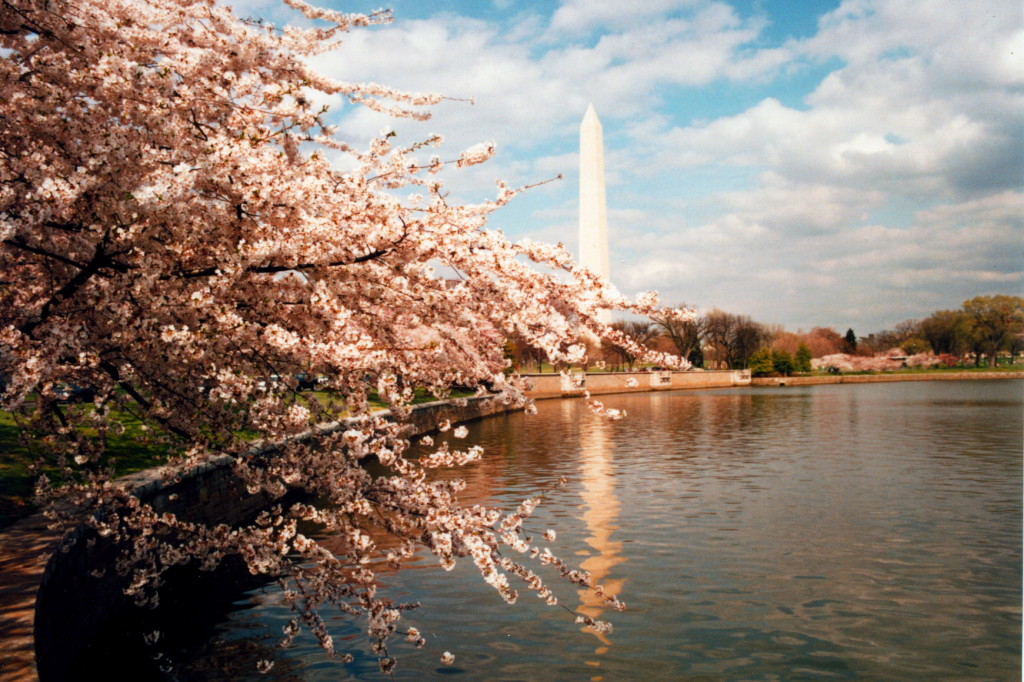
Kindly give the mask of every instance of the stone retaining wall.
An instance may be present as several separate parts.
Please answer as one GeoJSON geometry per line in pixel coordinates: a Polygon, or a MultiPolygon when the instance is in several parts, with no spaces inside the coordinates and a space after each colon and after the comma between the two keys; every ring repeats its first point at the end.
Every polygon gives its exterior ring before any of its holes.
{"type": "Polygon", "coordinates": [[[532,386],[526,393],[534,399],[580,396],[586,391],[593,395],[660,390],[715,388],[749,385],[751,380],[749,370],[725,370],[721,371],[661,371],[594,373],[572,372],[568,374],[533,374],[523,375],[532,386]],[[636,386],[630,386],[630,379],[636,386]]]}

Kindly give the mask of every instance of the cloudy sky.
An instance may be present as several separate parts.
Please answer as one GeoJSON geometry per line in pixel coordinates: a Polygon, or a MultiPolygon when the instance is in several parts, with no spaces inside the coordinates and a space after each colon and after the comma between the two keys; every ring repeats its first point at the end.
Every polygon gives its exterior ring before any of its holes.
{"type": "MultiPolygon", "coordinates": [[[[427,123],[396,121],[338,102],[334,108],[342,136],[359,142],[390,124],[404,142],[440,132],[450,156],[479,141],[494,140],[499,150],[493,161],[446,178],[454,197],[471,202],[490,197],[499,178],[521,186],[564,174],[564,179],[532,191],[495,215],[492,224],[513,238],[528,236],[577,248],[578,126],[589,102],[595,105],[604,126],[612,281],[626,294],[656,289],[664,302],[722,308],[794,330],[820,325],[867,334],[986,293],[1024,294],[1024,18],[1019,0],[967,2],[886,0],[806,1],[610,0],[436,0],[395,0],[393,24],[352,32],[341,50],[318,58],[319,68],[345,81],[378,83],[476,101],[443,101],[427,123]]],[[[236,3],[239,14],[284,20],[266,0],[236,3]]],[[[381,0],[320,3],[353,13],[375,10],[381,0]]]]}

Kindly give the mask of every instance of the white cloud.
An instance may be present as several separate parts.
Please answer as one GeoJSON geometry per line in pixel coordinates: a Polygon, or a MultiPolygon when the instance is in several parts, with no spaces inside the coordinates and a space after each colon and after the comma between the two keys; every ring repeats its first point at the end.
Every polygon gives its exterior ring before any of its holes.
{"type": "Polygon", "coordinates": [[[551,30],[558,32],[575,33],[598,26],[610,27],[626,25],[630,26],[643,25],[651,22],[657,18],[677,10],[691,7],[698,4],[702,4],[701,0],[646,0],[641,3],[624,3],[619,0],[567,0],[560,5],[551,20],[551,30]]]}
{"type": "Polygon", "coordinates": [[[472,202],[491,195],[497,177],[519,186],[565,173],[567,180],[538,188],[494,217],[514,237],[527,235],[576,245],[576,128],[588,102],[593,101],[604,121],[613,248],[613,275],[622,291],[663,290],[666,300],[681,299],[793,325],[855,324],[867,331],[986,291],[1021,288],[1021,179],[1024,172],[1024,18],[1018,0],[991,0],[978,4],[892,0],[849,0],[820,20],[817,35],[779,45],[764,40],[765,18],[725,3],[705,0],[655,0],[627,5],[609,0],[565,0],[548,16],[529,7],[502,24],[448,14],[350,33],[339,52],[317,58],[317,66],[344,81],[377,81],[409,91],[432,91],[477,102],[443,101],[430,122],[393,121],[355,106],[339,107],[343,136],[359,144],[391,124],[408,143],[437,131],[445,136],[444,159],[486,138],[498,142],[494,161],[453,175],[455,196],[472,202]],[[697,117],[683,100],[733,96],[697,117]],[[836,66],[794,96],[794,82],[836,66]],[[687,178],[685,188],[671,182],[674,176],[687,178]]]}
{"type": "Polygon", "coordinates": [[[944,73],[961,87],[968,80],[978,85],[1005,86],[1024,82],[1024,56],[1021,52],[1024,10],[1017,0],[987,0],[983,3],[953,3],[932,1],[908,3],[901,0],[848,1],[821,19],[819,34],[803,43],[807,53],[823,56],[837,55],[851,63],[869,63],[896,54],[909,52],[928,55],[938,72],[944,73]]]}
{"type": "Polygon", "coordinates": [[[722,196],[723,204],[751,221],[783,233],[810,234],[835,231],[845,226],[867,220],[871,211],[881,204],[884,194],[880,191],[860,191],[827,184],[802,184],[790,182],[773,172],[767,172],[760,179],[758,188],[750,191],[727,193],[722,196]]]}
{"type": "MultiPolygon", "coordinates": [[[[453,97],[474,97],[478,106],[458,111],[447,109],[443,115],[446,126],[459,131],[486,131],[502,144],[541,145],[546,137],[568,133],[591,100],[606,117],[647,116],[660,102],[666,86],[703,84],[743,71],[760,74],[776,65],[781,58],[738,57],[741,47],[757,38],[760,22],[742,21],[731,7],[721,3],[693,2],[663,2],[628,10],[636,22],[620,22],[594,42],[572,40],[547,43],[536,35],[540,20],[537,15],[523,15],[510,27],[450,15],[420,20],[400,21],[391,26],[351,33],[340,51],[319,57],[315,65],[337,78],[351,82],[372,81],[411,91],[427,90],[453,97]],[[681,15],[654,21],[651,16],[669,9],[682,9],[681,15]]],[[[621,6],[567,3],[555,13],[551,26],[556,26],[563,12],[581,12],[592,18],[623,14],[621,6]]],[[[379,118],[360,112],[345,119],[347,129],[363,134],[377,132],[379,118]]]]}
{"type": "Polygon", "coordinates": [[[770,98],[741,113],[700,125],[649,133],[648,143],[656,155],[656,167],[665,168],[714,164],[767,167],[796,182],[826,182],[870,192],[882,187],[887,191],[921,195],[964,196],[1017,185],[1020,176],[1009,173],[1014,165],[1020,168],[1019,102],[1008,98],[1003,102],[983,94],[966,92],[956,98],[936,96],[932,88],[934,70],[921,59],[907,58],[894,63],[847,67],[830,74],[807,100],[807,110],[789,108],[770,98]]]}
{"type": "Polygon", "coordinates": [[[667,300],[681,299],[750,314],[757,319],[806,327],[824,324],[847,325],[875,329],[943,307],[955,307],[962,301],[976,294],[1019,291],[1024,283],[1024,192],[1007,192],[972,201],[941,205],[917,212],[906,229],[872,223],[833,234],[810,232],[786,235],[767,229],[749,215],[733,213],[667,240],[649,234],[647,243],[660,247],[646,249],[631,266],[623,269],[621,288],[631,291],[659,289],[667,300]]]}

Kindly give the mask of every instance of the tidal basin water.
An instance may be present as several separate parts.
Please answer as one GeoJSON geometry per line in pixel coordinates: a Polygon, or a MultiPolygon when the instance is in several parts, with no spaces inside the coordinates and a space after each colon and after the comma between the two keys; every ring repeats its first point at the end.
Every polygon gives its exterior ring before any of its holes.
{"type": "MultiPolygon", "coordinates": [[[[422,553],[403,571],[382,576],[394,598],[424,604],[402,621],[421,630],[430,645],[418,651],[396,642],[397,679],[528,680],[1019,680],[1021,671],[1023,381],[1005,380],[735,389],[604,396],[606,406],[627,410],[628,419],[610,423],[591,414],[581,400],[539,401],[537,415],[511,414],[470,424],[468,442],[486,445],[485,460],[458,472],[468,483],[464,501],[509,507],[564,475],[570,483],[540,507],[532,529],[557,528],[551,550],[581,564],[628,605],[626,612],[606,614],[592,596],[553,580],[562,605],[612,619],[615,630],[605,637],[580,628],[563,609],[547,607],[523,589],[518,604],[509,608],[477,576],[468,559],[448,574],[422,553]],[[456,654],[455,666],[441,667],[437,659],[446,650],[456,654]]],[[[349,666],[327,660],[308,636],[287,650],[273,648],[288,614],[271,588],[247,593],[203,628],[205,639],[169,652],[177,661],[177,680],[303,680],[380,679],[359,622],[331,619],[338,649],[358,656],[349,666]],[[262,657],[276,661],[268,675],[255,672],[262,657]]]]}

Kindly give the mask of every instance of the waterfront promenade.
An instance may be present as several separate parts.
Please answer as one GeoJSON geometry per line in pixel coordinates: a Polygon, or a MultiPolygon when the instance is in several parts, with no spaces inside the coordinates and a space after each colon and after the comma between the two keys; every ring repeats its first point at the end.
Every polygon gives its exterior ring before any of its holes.
{"type": "Polygon", "coordinates": [[[56,548],[56,536],[47,529],[46,520],[41,513],[20,521],[0,532],[0,678],[6,682],[33,682],[38,679],[36,672],[33,631],[37,590],[49,557],[56,548]]]}

